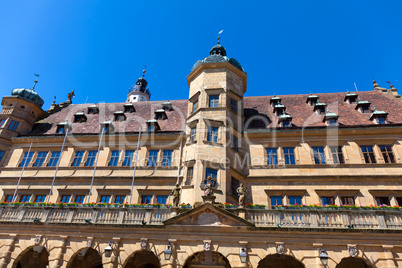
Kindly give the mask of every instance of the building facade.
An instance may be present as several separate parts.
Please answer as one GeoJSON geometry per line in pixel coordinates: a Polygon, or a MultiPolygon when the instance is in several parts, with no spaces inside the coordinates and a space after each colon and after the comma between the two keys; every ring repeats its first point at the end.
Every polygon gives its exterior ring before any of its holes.
{"type": "Polygon", "coordinates": [[[395,87],[382,88],[374,81],[372,91],[247,97],[247,75],[237,59],[227,57],[225,48],[218,43],[205,59],[196,62],[187,78],[189,89],[188,100],[150,101],[150,94],[144,74],[129,92],[125,103],[72,104],[73,92],[69,93],[67,102],[53,105],[46,111],[42,109],[43,101],[34,89],[16,89],[8,96],[3,97],[0,119],[0,253],[0,267],[134,267],[138,268],[159,267],[402,267],[402,146],[402,100],[395,87]]]}

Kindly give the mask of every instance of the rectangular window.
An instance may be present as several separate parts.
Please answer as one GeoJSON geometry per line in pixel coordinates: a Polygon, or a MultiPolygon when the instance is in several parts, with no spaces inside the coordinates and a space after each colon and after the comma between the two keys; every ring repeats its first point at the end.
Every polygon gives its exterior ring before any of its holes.
{"type": "Polygon", "coordinates": [[[395,163],[395,160],[392,149],[390,145],[381,145],[379,146],[385,163],[395,163]]]}
{"type": "Polygon", "coordinates": [[[376,205],[378,206],[385,205],[390,206],[390,201],[388,197],[376,197],[376,205]]]}
{"type": "Polygon", "coordinates": [[[72,165],[74,167],[78,167],[81,163],[84,153],[84,151],[76,151],[75,154],[74,159],[72,165]]]}
{"type": "Polygon", "coordinates": [[[231,177],[231,193],[233,197],[234,195],[237,199],[238,197],[237,189],[238,189],[240,184],[239,181],[240,180],[238,180],[233,177],[231,177]]]}
{"type": "Polygon", "coordinates": [[[167,200],[168,196],[166,195],[158,195],[157,198],[157,203],[160,204],[166,204],[167,202],[167,200]]]}
{"type": "Polygon", "coordinates": [[[124,204],[125,196],[123,195],[117,195],[115,201],[116,204],[124,204]]]}
{"type": "Polygon", "coordinates": [[[334,199],[333,197],[321,197],[321,201],[323,206],[330,205],[331,205],[335,204],[334,199]]]}
{"type": "Polygon", "coordinates": [[[295,163],[295,161],[294,148],[290,147],[285,147],[284,149],[283,147],[285,162],[286,165],[294,165],[295,163]]]}
{"type": "Polygon", "coordinates": [[[340,197],[341,203],[343,205],[355,205],[354,197],[352,196],[342,196],[344,197],[340,197]]]}
{"type": "Polygon", "coordinates": [[[272,165],[278,165],[277,150],[277,148],[266,148],[267,154],[267,164],[271,166],[272,165]]]}
{"type": "Polygon", "coordinates": [[[0,162],[1,162],[4,156],[5,152],[6,151],[0,151],[0,162]]]}
{"type": "Polygon", "coordinates": [[[12,202],[13,195],[7,195],[5,199],[5,202],[12,202]]]}
{"type": "Polygon", "coordinates": [[[361,146],[361,148],[365,161],[365,163],[376,163],[375,156],[374,157],[373,147],[371,146],[361,146]]]}
{"type": "Polygon", "coordinates": [[[286,120],[284,121],[282,121],[282,127],[290,127],[290,121],[286,120]]]}
{"type": "Polygon", "coordinates": [[[0,120],[0,128],[5,124],[6,120],[7,119],[4,119],[0,120]]]}
{"type": "Polygon", "coordinates": [[[315,164],[326,164],[325,154],[324,153],[324,147],[313,147],[313,151],[315,164]]]}
{"type": "Polygon", "coordinates": [[[208,132],[207,141],[212,142],[213,142],[217,143],[218,141],[218,127],[213,127],[209,126],[208,128],[208,132]]]}
{"type": "Polygon", "coordinates": [[[111,157],[109,162],[109,166],[117,166],[118,160],[119,160],[120,152],[119,150],[113,150],[111,153],[111,157]]]}
{"type": "Polygon", "coordinates": [[[102,203],[109,203],[110,201],[111,196],[109,195],[102,195],[100,201],[102,203]]]}
{"type": "Polygon", "coordinates": [[[11,122],[8,128],[9,130],[16,131],[17,127],[18,127],[19,123],[15,121],[11,121],[11,122]]]}
{"type": "Polygon", "coordinates": [[[386,124],[386,119],[383,117],[379,117],[376,119],[377,123],[378,124],[386,124]]]}
{"type": "Polygon", "coordinates": [[[232,148],[237,152],[239,150],[238,145],[238,137],[234,135],[232,135],[232,148]]]}
{"type": "Polygon", "coordinates": [[[193,167],[188,167],[187,172],[187,185],[191,185],[192,184],[193,176],[193,167]]]}
{"type": "Polygon", "coordinates": [[[87,159],[85,165],[86,167],[91,166],[93,166],[97,155],[97,151],[89,151],[88,154],[87,159]]]}
{"type": "Polygon", "coordinates": [[[60,158],[60,152],[52,152],[51,155],[49,162],[47,166],[50,167],[56,167],[58,162],[60,158]]]}
{"type": "Polygon", "coordinates": [[[59,134],[63,134],[64,132],[64,126],[58,126],[57,133],[59,134]]]}
{"type": "Polygon", "coordinates": [[[148,131],[151,132],[155,130],[155,125],[153,124],[149,124],[148,127],[148,131]]]}
{"type": "Polygon", "coordinates": [[[152,195],[142,195],[141,198],[141,203],[144,204],[149,204],[151,203],[152,195]]]}
{"type": "Polygon", "coordinates": [[[301,205],[301,196],[289,196],[289,204],[292,205],[301,205]]]}
{"type": "Polygon", "coordinates": [[[190,141],[192,142],[196,141],[196,137],[197,129],[196,127],[192,128],[191,127],[190,141]]]}
{"type": "Polygon", "coordinates": [[[271,203],[271,207],[274,207],[276,205],[280,205],[284,204],[282,202],[282,199],[283,201],[282,196],[271,196],[270,199],[271,203]]]}
{"type": "Polygon", "coordinates": [[[219,95],[209,95],[209,107],[212,108],[219,107],[219,95]]]}
{"type": "Polygon", "coordinates": [[[125,153],[124,161],[123,162],[123,166],[131,166],[131,164],[133,160],[134,150],[126,150],[125,153]]]}
{"type": "Polygon", "coordinates": [[[41,203],[45,202],[46,196],[47,195],[37,195],[35,201],[35,203],[41,203]]]}
{"type": "MultiPolygon", "coordinates": [[[[213,188],[214,186],[215,188],[217,179],[217,174],[218,170],[209,168],[207,168],[206,171],[206,175],[205,179],[206,179],[209,177],[213,178],[211,183],[213,188]]],[[[205,184],[207,181],[205,180],[205,184]]]]}
{"type": "Polygon", "coordinates": [[[84,203],[85,197],[85,195],[76,195],[75,199],[75,203],[82,203],[80,204],[84,203]]]}
{"type": "Polygon", "coordinates": [[[153,166],[153,167],[157,165],[157,162],[158,150],[150,150],[149,153],[148,162],[148,166],[153,166]]]}
{"type": "Polygon", "coordinates": [[[27,167],[28,165],[31,161],[34,153],[33,152],[29,152],[29,155],[28,152],[25,152],[24,156],[20,165],[20,167],[27,167]]]}
{"type": "Polygon", "coordinates": [[[198,108],[198,100],[196,100],[193,104],[193,108],[192,112],[194,113],[198,108]]]}
{"type": "Polygon", "coordinates": [[[238,102],[232,98],[230,100],[230,106],[233,111],[237,113],[238,109],[238,102]]]}
{"type": "Polygon", "coordinates": [[[370,111],[369,110],[369,106],[361,106],[361,112],[364,113],[369,113],[370,111]]]}
{"type": "Polygon", "coordinates": [[[164,150],[163,153],[163,157],[162,166],[171,166],[172,154],[172,150],[164,150]]]}
{"type": "Polygon", "coordinates": [[[63,195],[61,199],[61,203],[69,203],[71,196],[72,195],[63,195]]]}
{"type": "Polygon", "coordinates": [[[334,164],[343,164],[344,162],[344,160],[342,150],[342,146],[332,146],[334,147],[330,147],[330,149],[332,156],[334,164]]]}
{"type": "Polygon", "coordinates": [[[22,195],[20,201],[21,203],[25,203],[30,201],[31,197],[31,195],[22,195]]]}
{"type": "Polygon", "coordinates": [[[41,167],[43,164],[47,156],[47,152],[38,152],[35,162],[33,166],[36,167],[41,167]]]}

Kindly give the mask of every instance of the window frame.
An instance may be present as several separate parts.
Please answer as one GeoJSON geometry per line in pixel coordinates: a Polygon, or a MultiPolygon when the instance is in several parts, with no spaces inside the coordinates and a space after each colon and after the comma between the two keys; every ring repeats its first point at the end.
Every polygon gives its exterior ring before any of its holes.
{"type": "Polygon", "coordinates": [[[268,166],[277,166],[279,162],[278,159],[278,148],[273,147],[264,148],[266,149],[266,156],[267,160],[266,162],[268,166]]]}
{"type": "Polygon", "coordinates": [[[218,143],[219,139],[219,127],[217,126],[208,126],[207,135],[207,141],[209,142],[218,143]]]}
{"type": "Polygon", "coordinates": [[[44,163],[45,162],[49,152],[47,151],[39,151],[36,156],[35,162],[33,163],[33,167],[42,167],[44,163]],[[44,156],[41,155],[44,154],[44,156]]]}
{"type": "Polygon", "coordinates": [[[30,151],[28,155],[28,152],[24,152],[24,154],[19,166],[20,167],[28,167],[28,166],[31,162],[34,155],[34,152],[30,151]]]}
{"type": "Polygon", "coordinates": [[[374,151],[374,149],[372,145],[360,145],[360,149],[362,153],[364,160],[366,164],[375,164],[377,163],[376,158],[374,151]],[[364,148],[365,150],[362,149],[364,148]]]}
{"type": "Polygon", "coordinates": [[[15,131],[16,131],[17,128],[20,123],[17,121],[11,120],[11,121],[8,127],[8,130],[15,131]]]}
{"type": "Polygon", "coordinates": [[[336,164],[345,164],[345,159],[343,155],[342,146],[329,146],[330,151],[332,158],[333,163],[336,164]]]}
{"type": "Polygon", "coordinates": [[[162,159],[162,166],[164,167],[168,167],[172,166],[172,162],[173,150],[171,149],[167,149],[169,150],[163,150],[162,159]]]}
{"type": "Polygon", "coordinates": [[[396,163],[395,158],[394,151],[393,153],[392,145],[378,145],[380,151],[383,159],[385,163],[390,164],[396,163]],[[385,150],[385,151],[383,150],[384,148],[385,150]]]}
{"type": "Polygon", "coordinates": [[[150,167],[156,167],[158,164],[158,158],[159,150],[152,149],[154,150],[150,150],[148,151],[148,155],[147,166],[150,167]],[[156,153],[155,155],[153,154],[156,153]],[[151,154],[152,152],[152,156],[151,154]]]}
{"type": "Polygon", "coordinates": [[[219,104],[220,94],[209,94],[208,97],[208,107],[211,108],[218,108],[219,106],[219,104]]]}
{"type": "Polygon", "coordinates": [[[323,165],[327,163],[325,153],[325,147],[323,146],[313,146],[312,149],[313,153],[314,163],[317,165],[323,165]]]}
{"type": "Polygon", "coordinates": [[[295,148],[293,147],[284,147],[282,148],[284,160],[285,165],[295,165],[296,163],[295,148]],[[285,151],[287,150],[291,150],[291,153],[285,151]],[[287,163],[288,162],[290,163],[287,163]]]}
{"type": "Polygon", "coordinates": [[[118,166],[121,151],[119,150],[113,150],[112,149],[111,154],[108,164],[109,167],[114,167],[118,166]],[[118,156],[114,155],[117,151],[117,155],[118,156]],[[112,164],[113,162],[113,166],[112,164]]]}
{"type": "Polygon", "coordinates": [[[193,126],[195,127],[190,128],[190,142],[194,142],[198,139],[196,137],[197,135],[197,126],[193,126]]]}
{"type": "Polygon", "coordinates": [[[135,150],[125,150],[124,160],[123,161],[122,166],[127,167],[131,167],[131,166],[133,162],[135,150]]]}
{"type": "Polygon", "coordinates": [[[93,167],[95,163],[98,152],[95,150],[92,150],[88,151],[84,166],[87,167],[93,167]],[[92,154],[95,153],[95,155],[92,154]]]}
{"type": "Polygon", "coordinates": [[[47,167],[56,167],[60,160],[61,156],[61,152],[59,151],[52,151],[50,156],[49,161],[47,164],[47,167]]]}
{"type": "Polygon", "coordinates": [[[75,153],[71,166],[74,167],[78,167],[80,166],[85,153],[85,151],[75,151],[75,153]],[[82,155],[79,155],[80,154],[82,155]]]}

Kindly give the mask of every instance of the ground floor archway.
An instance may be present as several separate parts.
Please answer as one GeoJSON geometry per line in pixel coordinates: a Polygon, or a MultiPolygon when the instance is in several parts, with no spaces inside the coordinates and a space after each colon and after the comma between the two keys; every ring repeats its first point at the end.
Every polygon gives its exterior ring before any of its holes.
{"type": "Polygon", "coordinates": [[[224,257],[221,253],[214,251],[202,251],[194,254],[187,259],[183,267],[184,268],[190,268],[196,266],[196,267],[203,266],[213,266],[229,268],[231,267],[229,262],[226,257],[224,257]]]}
{"type": "Polygon", "coordinates": [[[34,246],[27,249],[20,254],[15,261],[13,265],[14,268],[45,268],[48,264],[48,260],[49,254],[46,249],[42,246],[34,246]]]}
{"type": "Polygon", "coordinates": [[[346,258],[343,258],[340,263],[335,267],[337,268],[371,268],[371,266],[366,263],[363,259],[354,257],[350,257],[346,258]]]}
{"type": "Polygon", "coordinates": [[[136,252],[129,257],[125,265],[124,264],[124,268],[159,268],[161,267],[159,258],[151,251],[146,250],[142,250],[136,252]]]}
{"type": "Polygon", "coordinates": [[[273,254],[267,256],[258,263],[258,268],[304,268],[305,266],[299,261],[295,258],[291,256],[284,254],[273,254]]]}
{"type": "Polygon", "coordinates": [[[92,248],[83,248],[85,249],[81,249],[78,253],[74,255],[70,261],[67,266],[69,268],[103,268],[101,255],[94,249],[92,248]]]}

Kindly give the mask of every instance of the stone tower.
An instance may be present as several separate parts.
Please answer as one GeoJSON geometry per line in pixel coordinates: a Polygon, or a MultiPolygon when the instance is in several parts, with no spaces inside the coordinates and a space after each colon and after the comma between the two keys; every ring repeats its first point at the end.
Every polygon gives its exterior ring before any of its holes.
{"type": "Polygon", "coordinates": [[[207,177],[211,177],[217,202],[237,202],[235,189],[245,176],[243,161],[244,152],[243,141],[243,95],[246,91],[247,76],[237,59],[227,57],[225,48],[219,42],[210,51],[210,56],[196,62],[187,78],[189,86],[188,115],[186,121],[189,139],[185,154],[186,175],[183,190],[183,199],[192,202],[201,202],[204,191],[207,177]]]}
{"type": "Polygon", "coordinates": [[[127,98],[127,102],[134,103],[132,102],[148,101],[150,100],[151,94],[148,88],[147,87],[148,83],[146,79],[144,78],[146,70],[143,70],[143,75],[137,80],[136,85],[133,85],[131,89],[129,91],[127,98]]]}

